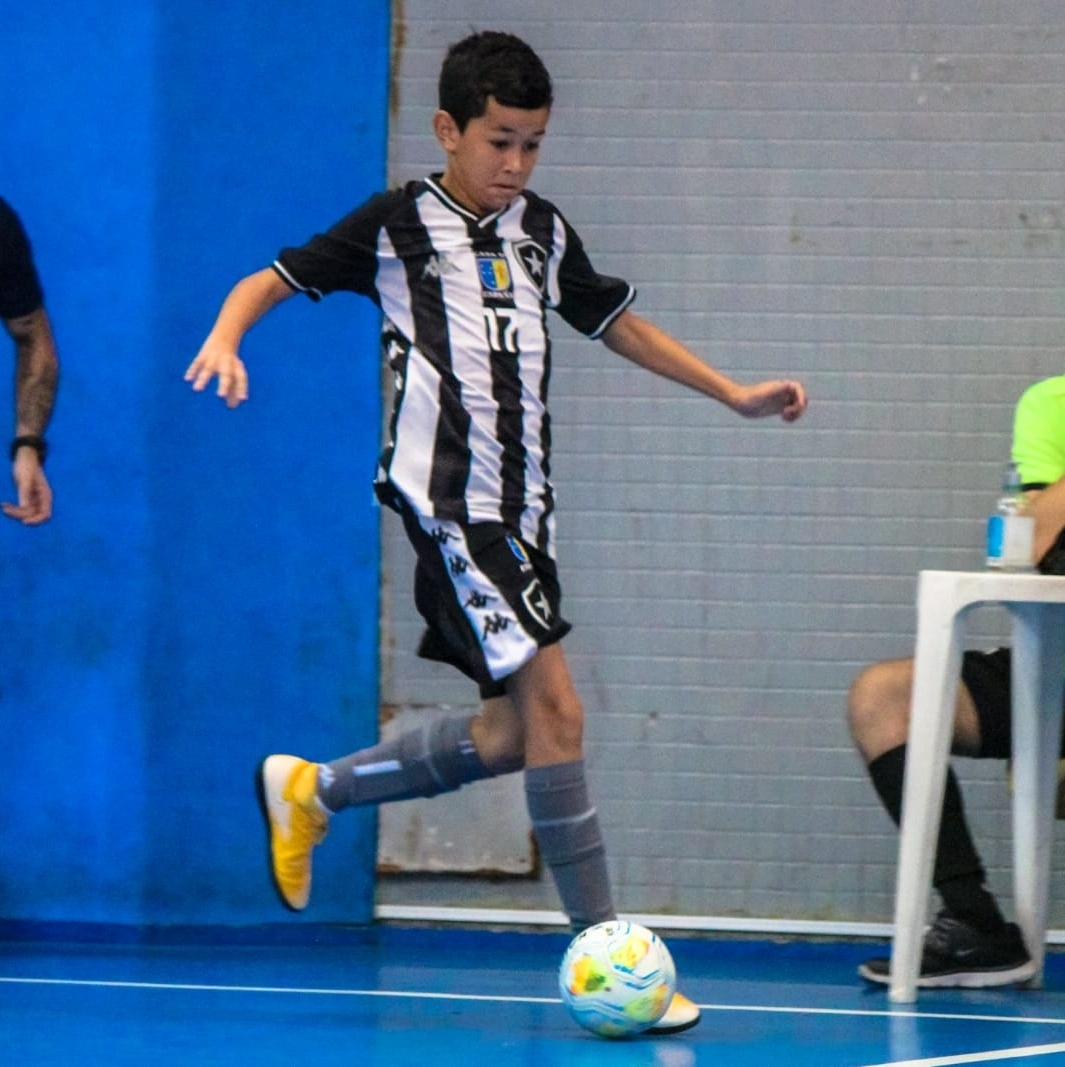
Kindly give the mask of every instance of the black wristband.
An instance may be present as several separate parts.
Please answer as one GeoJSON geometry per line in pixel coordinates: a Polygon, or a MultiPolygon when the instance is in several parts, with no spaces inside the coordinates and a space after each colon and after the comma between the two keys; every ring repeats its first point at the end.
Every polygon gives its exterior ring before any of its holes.
{"type": "Polygon", "coordinates": [[[14,438],[10,446],[10,460],[14,461],[20,448],[25,447],[32,448],[37,454],[42,467],[47,455],[47,444],[43,437],[36,435],[22,435],[14,438]]]}

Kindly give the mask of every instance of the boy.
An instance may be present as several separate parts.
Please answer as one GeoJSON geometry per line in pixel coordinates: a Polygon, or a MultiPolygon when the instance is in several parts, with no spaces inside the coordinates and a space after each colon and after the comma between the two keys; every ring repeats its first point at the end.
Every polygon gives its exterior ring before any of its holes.
{"type": "MultiPolygon", "coordinates": [[[[311,851],[325,834],[329,816],[346,806],[433,795],[482,778],[523,769],[531,823],[574,930],[615,917],[598,817],[588,797],[582,754],[583,713],[559,642],[571,628],[559,613],[561,596],[554,558],[554,498],[549,476],[550,429],[546,401],[551,356],[544,311],[551,307],[578,330],[643,366],[711,396],[746,416],[799,417],[807,406],[803,387],[790,380],[742,386],[707,366],[673,338],[627,310],[636,293],[626,282],[595,273],[575,232],[552,205],[526,190],[549,119],[553,91],[548,73],[529,45],[507,33],[474,33],[450,48],[441,71],[433,130],[447,160],[444,172],[374,197],[325,233],[236,284],[186,378],[200,391],[217,375],[218,393],[232,408],[247,398],[247,376],[237,348],[245,333],[264,313],[297,291],[313,298],[343,288],[369,296],[384,312],[382,343],[397,380],[388,442],[381,456],[375,484],[380,500],[400,515],[417,556],[414,598],[428,626],[418,653],[456,666],[479,684],[484,708],[472,718],[446,720],[362,752],[322,765],[279,754],[265,759],[260,776],[277,889],[289,908],[304,908],[310,895],[311,851]]],[[[653,1032],[676,1033],[698,1023],[698,1008],[679,993],[653,1032]]]]}
{"type": "MultiPolygon", "coordinates": [[[[918,985],[924,987],[991,987],[1020,983],[1032,977],[1036,969],[1016,923],[1006,921],[985,883],[985,871],[969,830],[957,777],[948,769],[932,881],[944,904],[924,939],[918,985]]],[[[1024,392],[1015,409],[1012,455],[1021,472],[1026,510],[1035,520],[1034,557],[1042,573],[1065,574],[1065,376],[1039,381],[1024,392]]],[[[877,793],[896,825],[900,820],[914,664],[912,659],[884,660],[865,668],[854,681],[849,694],[848,719],[851,733],[877,793]]],[[[1008,759],[1011,753],[1011,652],[1008,648],[964,652],[952,740],[952,752],[966,757],[1008,759]]],[[[889,984],[890,960],[879,956],[860,965],[859,974],[869,982],[889,984]]]]}

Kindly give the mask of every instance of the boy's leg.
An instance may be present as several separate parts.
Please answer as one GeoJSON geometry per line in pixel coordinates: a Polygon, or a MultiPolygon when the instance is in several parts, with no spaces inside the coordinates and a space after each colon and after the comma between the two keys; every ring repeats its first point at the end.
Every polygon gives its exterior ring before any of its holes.
{"type": "Polygon", "coordinates": [[[472,716],[436,718],[391,740],[319,766],[318,777],[318,797],[331,814],[348,807],[432,796],[457,789],[464,784],[490,777],[491,773],[479,756],[471,734],[472,716]]]}
{"type": "Polygon", "coordinates": [[[555,881],[565,911],[575,933],[590,925],[616,917],[597,813],[589,798],[583,765],[583,710],[574,688],[560,643],[543,648],[508,680],[508,690],[525,728],[525,787],[528,810],[538,845],[555,881]]]}
{"type": "MultiPolygon", "coordinates": [[[[551,872],[573,932],[616,917],[598,816],[588,794],[583,761],[583,709],[575,691],[560,643],[544,647],[508,680],[508,693],[513,699],[524,726],[526,763],[525,780],[527,805],[537,842],[551,872]]],[[[678,1033],[697,1024],[701,1015],[697,1006],[678,992],[663,1017],[649,1033],[678,1033]]]]}
{"type": "Polygon", "coordinates": [[[433,796],[485,778],[521,768],[522,726],[512,703],[506,696],[485,700],[481,713],[475,716],[437,718],[396,738],[328,763],[317,764],[288,755],[268,756],[260,770],[260,797],[269,824],[273,882],[282,900],[291,910],[302,910],[308,904],[312,873],[312,851],[327,833],[328,816],[346,807],[433,796]]]}

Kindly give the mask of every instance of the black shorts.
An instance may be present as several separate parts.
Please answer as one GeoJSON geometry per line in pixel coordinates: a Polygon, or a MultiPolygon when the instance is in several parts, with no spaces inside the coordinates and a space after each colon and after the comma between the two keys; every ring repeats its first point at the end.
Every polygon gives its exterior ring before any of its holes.
{"type": "MultiPolygon", "coordinates": [[[[980,726],[981,740],[980,758],[1010,758],[1012,745],[1011,692],[1011,654],[1009,648],[1001,648],[990,652],[968,651],[964,653],[961,677],[973,700],[980,726]]],[[[1065,758],[1065,731],[1063,733],[1061,757],[1065,758]]]]}
{"type": "Polygon", "coordinates": [[[505,679],[530,660],[540,648],[561,640],[572,628],[559,614],[561,594],[555,561],[500,523],[480,522],[466,525],[420,515],[406,507],[401,511],[407,535],[417,555],[414,586],[415,603],[427,626],[418,648],[419,657],[451,664],[478,683],[483,699],[505,694],[505,679]]]}

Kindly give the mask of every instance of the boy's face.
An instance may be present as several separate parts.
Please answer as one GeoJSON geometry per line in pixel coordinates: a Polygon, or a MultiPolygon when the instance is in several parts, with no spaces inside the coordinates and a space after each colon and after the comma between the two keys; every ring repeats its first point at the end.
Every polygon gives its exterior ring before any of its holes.
{"type": "Polygon", "coordinates": [[[434,131],[448,158],[442,181],[444,188],[458,201],[479,215],[486,215],[501,209],[524,190],[535,166],[541,141],[545,134],[550,111],[547,107],[531,110],[503,106],[489,96],[485,114],[466,123],[466,129],[460,132],[453,118],[446,111],[438,111],[434,117],[434,131]]]}

